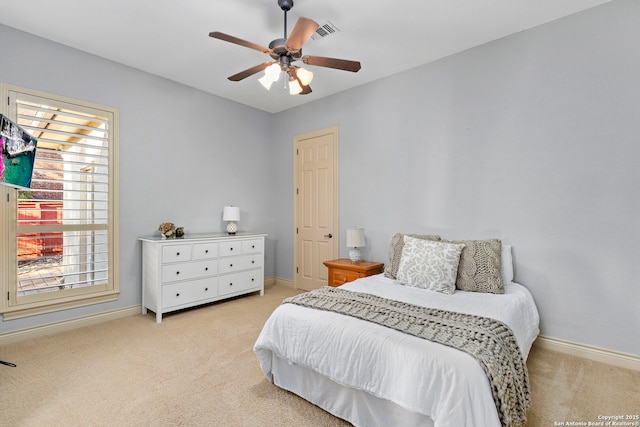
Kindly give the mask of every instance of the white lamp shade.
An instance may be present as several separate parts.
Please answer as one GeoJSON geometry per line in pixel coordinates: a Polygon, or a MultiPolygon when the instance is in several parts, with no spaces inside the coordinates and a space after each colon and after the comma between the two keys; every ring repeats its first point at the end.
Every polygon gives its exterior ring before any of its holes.
{"type": "Polygon", "coordinates": [[[309,85],[313,78],[313,73],[303,68],[298,68],[296,74],[301,83],[305,86],[309,85]]]}
{"type": "Polygon", "coordinates": [[[296,79],[291,79],[289,82],[289,87],[290,95],[296,95],[303,91],[300,85],[296,79]]]}
{"type": "Polygon", "coordinates": [[[365,241],[364,229],[348,229],[346,236],[346,246],[352,248],[358,248],[366,246],[365,241]]]}
{"type": "Polygon", "coordinates": [[[265,73],[265,75],[257,80],[268,90],[270,90],[271,85],[273,84],[273,80],[267,75],[265,73]]]}
{"type": "Polygon", "coordinates": [[[235,206],[225,206],[223,210],[223,220],[226,221],[239,221],[240,217],[240,208],[235,206]]]}
{"type": "Polygon", "coordinates": [[[266,68],[265,71],[265,75],[267,76],[274,82],[278,80],[280,76],[281,71],[281,67],[278,63],[274,63],[266,68]]]}

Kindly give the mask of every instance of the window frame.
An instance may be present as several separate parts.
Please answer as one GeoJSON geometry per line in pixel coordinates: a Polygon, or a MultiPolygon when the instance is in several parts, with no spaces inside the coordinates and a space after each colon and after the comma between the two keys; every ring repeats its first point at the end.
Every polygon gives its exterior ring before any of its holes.
{"type": "Polygon", "coordinates": [[[18,108],[12,108],[10,94],[15,93],[30,98],[39,98],[46,102],[76,106],[81,111],[88,109],[94,111],[96,115],[107,117],[109,125],[108,134],[108,202],[107,207],[108,217],[106,229],[108,253],[107,280],[106,284],[68,289],[25,296],[18,296],[17,259],[18,255],[16,235],[18,231],[18,190],[1,184],[0,215],[0,287],[0,310],[3,320],[7,320],[100,303],[117,300],[119,293],[119,119],[119,111],[114,108],[3,83],[0,83],[0,93],[3,101],[0,107],[0,112],[16,123],[16,117],[11,116],[18,108]]]}

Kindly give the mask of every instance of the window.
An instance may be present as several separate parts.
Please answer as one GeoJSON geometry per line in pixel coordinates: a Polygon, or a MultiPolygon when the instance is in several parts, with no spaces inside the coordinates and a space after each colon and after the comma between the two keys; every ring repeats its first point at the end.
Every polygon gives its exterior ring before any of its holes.
{"type": "Polygon", "coordinates": [[[0,286],[4,296],[0,307],[4,320],[116,299],[118,292],[118,188],[117,181],[118,113],[115,109],[7,85],[2,85],[3,113],[38,141],[30,190],[0,186],[3,193],[0,208],[0,227],[2,231],[0,241],[0,286]]]}

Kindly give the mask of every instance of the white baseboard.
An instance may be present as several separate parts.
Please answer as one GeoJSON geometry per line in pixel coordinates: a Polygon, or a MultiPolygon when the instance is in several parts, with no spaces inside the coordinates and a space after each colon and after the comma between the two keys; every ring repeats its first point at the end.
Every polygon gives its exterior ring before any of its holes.
{"type": "Polygon", "coordinates": [[[560,339],[543,336],[538,336],[533,345],[540,348],[567,354],[578,357],[615,366],[622,368],[640,371],[640,357],[630,354],[617,352],[610,350],[586,345],[572,342],[560,339]]]}
{"type": "Polygon", "coordinates": [[[78,328],[92,325],[133,315],[141,314],[141,305],[130,307],[92,315],[34,327],[0,334],[0,346],[10,344],[29,339],[37,338],[78,328]]]}
{"type": "MultiPolygon", "coordinates": [[[[272,284],[276,284],[280,285],[294,289],[296,289],[294,281],[286,279],[278,278],[272,278],[273,281],[272,284]]],[[[266,286],[266,281],[265,284],[266,286]]]]}

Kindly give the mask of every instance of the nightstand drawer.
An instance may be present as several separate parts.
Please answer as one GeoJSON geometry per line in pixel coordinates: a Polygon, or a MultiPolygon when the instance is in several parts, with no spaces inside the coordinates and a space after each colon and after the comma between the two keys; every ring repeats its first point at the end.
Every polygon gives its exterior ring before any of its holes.
{"type": "Polygon", "coordinates": [[[328,268],[328,277],[327,284],[330,286],[339,286],[357,279],[381,273],[383,272],[384,264],[380,263],[364,261],[353,262],[348,259],[338,259],[334,260],[326,261],[322,263],[328,268]]]}
{"type": "Polygon", "coordinates": [[[354,271],[337,270],[333,270],[331,276],[328,281],[334,286],[339,286],[343,284],[348,282],[353,281],[361,277],[359,273],[354,271]]]}

